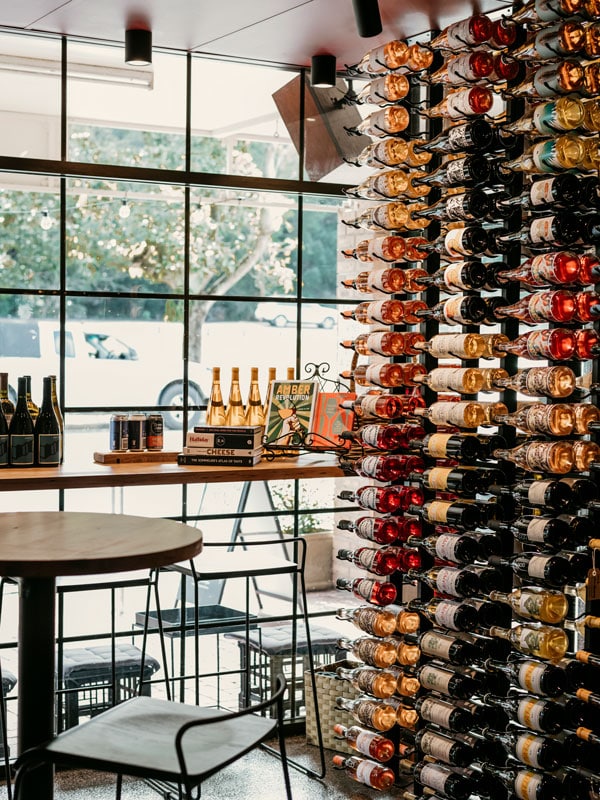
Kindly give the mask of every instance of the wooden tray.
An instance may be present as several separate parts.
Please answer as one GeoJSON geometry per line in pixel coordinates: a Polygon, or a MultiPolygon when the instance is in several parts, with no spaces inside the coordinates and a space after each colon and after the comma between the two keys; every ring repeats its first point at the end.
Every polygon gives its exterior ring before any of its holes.
{"type": "Polygon", "coordinates": [[[139,451],[125,452],[111,451],[109,452],[94,452],[94,462],[107,465],[112,464],[139,463],[176,463],[178,452],[172,451],[139,451]]]}

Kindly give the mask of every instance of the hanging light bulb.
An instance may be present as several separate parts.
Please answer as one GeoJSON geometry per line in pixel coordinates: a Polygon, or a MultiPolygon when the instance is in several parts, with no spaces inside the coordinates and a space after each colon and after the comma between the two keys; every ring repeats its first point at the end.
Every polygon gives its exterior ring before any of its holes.
{"type": "Polygon", "coordinates": [[[46,231],[50,230],[53,224],[53,220],[49,215],[47,210],[43,210],[41,213],[41,218],[40,225],[42,229],[46,231]]]}
{"type": "Polygon", "coordinates": [[[126,219],[130,216],[131,210],[127,203],[127,199],[123,199],[120,207],[118,212],[120,219],[126,219]]]}

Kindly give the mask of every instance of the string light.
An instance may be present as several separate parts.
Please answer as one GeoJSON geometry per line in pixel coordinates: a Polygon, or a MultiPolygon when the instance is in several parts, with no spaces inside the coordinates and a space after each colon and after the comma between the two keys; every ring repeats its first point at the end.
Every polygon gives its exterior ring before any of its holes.
{"type": "Polygon", "coordinates": [[[47,210],[43,210],[41,213],[41,218],[40,225],[43,230],[46,231],[50,230],[53,224],[53,220],[49,215],[47,210]]]}
{"type": "Polygon", "coordinates": [[[120,218],[124,220],[130,217],[131,209],[128,205],[126,199],[123,199],[120,207],[118,213],[120,218]]]}

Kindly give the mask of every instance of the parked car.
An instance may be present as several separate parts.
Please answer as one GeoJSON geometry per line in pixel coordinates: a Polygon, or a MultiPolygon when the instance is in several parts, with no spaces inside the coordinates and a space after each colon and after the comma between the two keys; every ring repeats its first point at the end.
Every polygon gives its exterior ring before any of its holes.
{"type": "MultiPolygon", "coordinates": [[[[151,346],[144,348],[143,353],[102,326],[102,322],[84,322],[68,323],[65,333],[66,394],[67,404],[72,407],[101,406],[106,408],[128,406],[132,408],[156,405],[183,405],[183,383],[181,375],[182,326],[165,324],[158,328],[154,337],[148,336],[151,346]]],[[[9,372],[9,390],[12,400],[16,401],[16,380],[19,375],[31,375],[34,400],[41,401],[42,376],[58,372],[58,360],[60,344],[58,323],[54,321],[18,320],[0,319],[0,370],[9,372]]],[[[189,377],[188,404],[195,405],[205,403],[210,387],[210,371],[193,362],[189,362],[189,377]]],[[[168,428],[182,428],[182,411],[162,412],[168,428]]],[[[198,424],[200,411],[190,414],[189,425],[198,424]]]]}
{"type": "MultiPolygon", "coordinates": [[[[295,324],[297,319],[297,308],[295,303],[261,302],[256,305],[255,318],[259,321],[266,322],[276,327],[284,327],[290,324],[295,324]]],[[[302,324],[311,324],[326,329],[332,329],[336,322],[336,309],[317,304],[304,303],[302,310],[302,324]]]]}

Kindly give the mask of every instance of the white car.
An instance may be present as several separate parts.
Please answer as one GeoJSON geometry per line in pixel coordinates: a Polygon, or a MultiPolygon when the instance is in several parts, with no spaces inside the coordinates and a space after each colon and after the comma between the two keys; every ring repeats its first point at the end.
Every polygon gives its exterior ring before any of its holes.
{"type": "MultiPolygon", "coordinates": [[[[290,324],[295,324],[297,319],[297,307],[295,303],[261,302],[256,305],[255,318],[259,321],[266,322],[276,327],[282,328],[290,324]]],[[[335,326],[337,313],[335,309],[318,304],[303,303],[302,312],[302,324],[311,324],[324,329],[331,329],[335,326]]]]}

